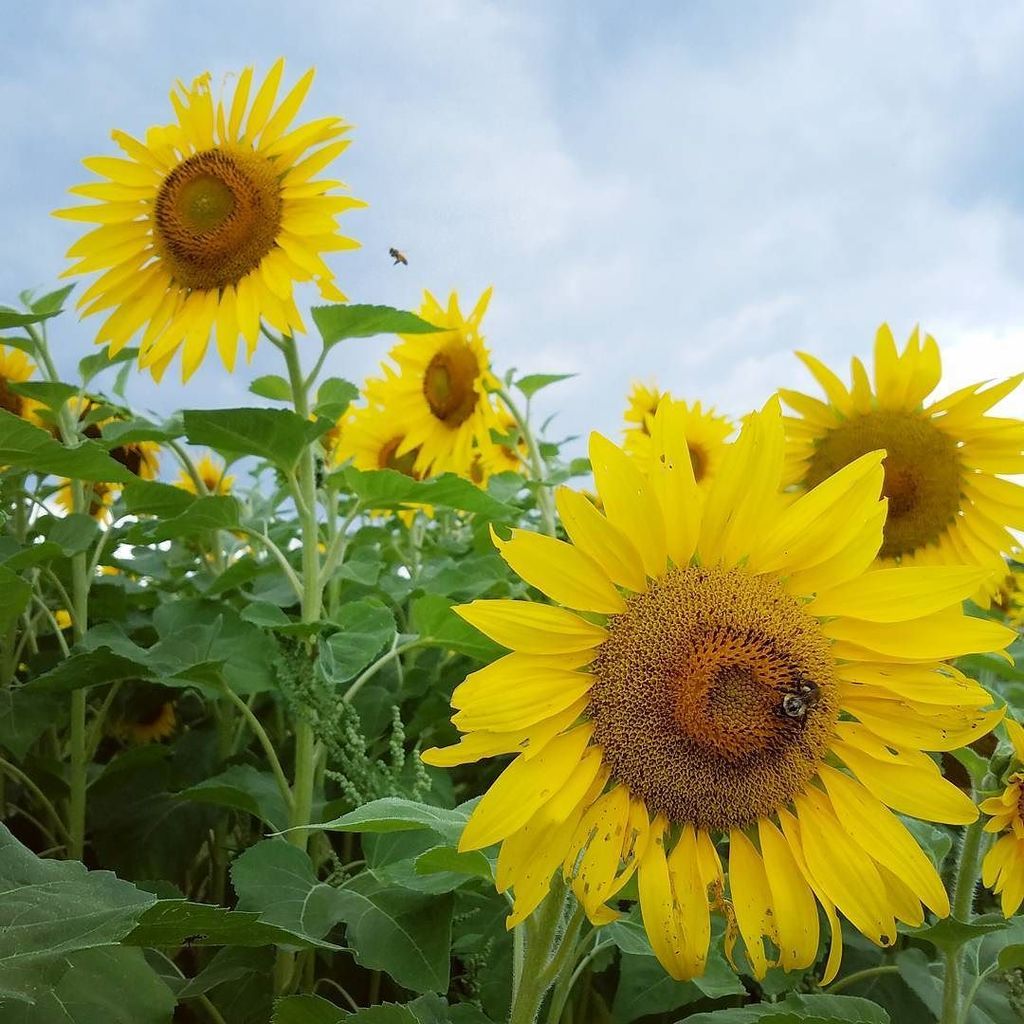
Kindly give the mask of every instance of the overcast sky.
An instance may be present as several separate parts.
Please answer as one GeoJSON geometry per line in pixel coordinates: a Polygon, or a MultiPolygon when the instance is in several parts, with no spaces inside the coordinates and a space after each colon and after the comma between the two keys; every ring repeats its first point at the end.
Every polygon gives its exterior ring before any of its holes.
{"type": "MultiPolygon", "coordinates": [[[[851,354],[868,354],[876,325],[887,319],[901,339],[917,321],[938,337],[947,369],[946,388],[1024,368],[1024,6],[1018,2],[838,2],[648,3],[335,0],[315,3],[94,0],[87,4],[37,1],[6,6],[0,53],[0,302],[13,300],[22,287],[53,287],[77,225],[48,218],[69,185],[86,179],[80,157],[114,151],[108,133],[116,126],[137,134],[169,117],[168,91],[173,80],[212,70],[215,80],[251,61],[264,70],[283,53],[291,82],[311,63],[319,68],[306,115],[339,114],[356,125],[352,147],[334,166],[369,207],[342,220],[364,249],[334,256],[339,282],[352,300],[416,307],[423,286],[442,294],[456,287],[468,305],[490,283],[496,289],[485,330],[498,369],[580,374],[545,394],[542,411],[560,410],[554,433],[617,432],[628,383],[638,376],[736,415],[763,401],[775,386],[808,381],[791,351],[801,347],[845,368],[851,354]],[[409,267],[392,267],[386,251],[393,244],[408,252],[409,267]]],[[[185,390],[172,369],[159,387],[140,375],[129,392],[139,405],[165,412],[184,406],[240,404],[254,375],[277,371],[274,352],[261,349],[253,365],[228,378],[213,355],[185,390]]],[[[381,339],[338,346],[328,367],[359,382],[385,354],[389,342],[381,339]]],[[[55,330],[60,361],[69,368],[89,349],[96,324],[65,318],[55,330]]],[[[1024,395],[1009,407],[1024,414],[1024,395]]]]}

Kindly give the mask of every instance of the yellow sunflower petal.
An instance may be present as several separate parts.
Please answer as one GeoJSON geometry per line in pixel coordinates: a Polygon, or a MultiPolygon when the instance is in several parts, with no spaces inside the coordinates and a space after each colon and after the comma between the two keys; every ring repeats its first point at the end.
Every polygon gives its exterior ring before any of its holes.
{"type": "Polygon", "coordinates": [[[600,565],[606,575],[612,582],[636,592],[646,590],[646,575],[637,549],[624,533],[610,522],[585,495],[561,486],[555,493],[557,509],[563,525],[574,545],[600,565]]]}
{"type": "Polygon", "coordinates": [[[529,531],[512,529],[509,541],[502,540],[491,526],[491,538],[506,563],[522,578],[559,604],[585,611],[614,614],[624,611],[627,605],[597,562],[575,546],[553,538],[529,531]]]}
{"type": "Polygon", "coordinates": [[[496,843],[521,828],[538,809],[555,795],[577,768],[592,733],[592,726],[579,727],[549,743],[541,753],[532,759],[519,757],[498,777],[473,811],[459,842],[460,851],[479,849],[496,843]]]}
{"type": "Polygon", "coordinates": [[[604,629],[564,609],[530,602],[509,600],[479,600],[453,609],[465,620],[499,644],[510,649],[530,654],[557,654],[588,650],[597,646],[607,637],[604,629]]]}
{"type": "Polygon", "coordinates": [[[591,436],[590,455],[597,489],[603,502],[609,521],[624,533],[638,549],[647,575],[656,577],[664,571],[667,555],[665,524],[661,509],[649,482],[626,454],[609,440],[596,433],[591,436]]]}

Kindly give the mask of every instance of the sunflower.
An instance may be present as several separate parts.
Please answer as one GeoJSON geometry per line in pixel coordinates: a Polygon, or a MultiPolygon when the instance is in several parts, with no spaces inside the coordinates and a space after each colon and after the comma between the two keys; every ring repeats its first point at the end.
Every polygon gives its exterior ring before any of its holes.
{"type": "Polygon", "coordinates": [[[679,407],[676,418],[682,426],[696,482],[702,491],[706,491],[714,478],[724,453],[726,440],[733,430],[732,421],[710,408],[704,409],[700,401],[690,403],[672,398],[669,394],[651,390],[640,384],[634,384],[626,414],[625,448],[643,461],[649,460],[651,452],[650,434],[655,410],[647,411],[634,427],[641,410],[648,408],[648,400],[672,402],[679,407]]]}
{"type": "Polygon", "coordinates": [[[652,455],[646,466],[599,434],[591,437],[590,454],[604,515],[582,494],[561,487],[556,500],[569,543],[521,530],[495,543],[511,568],[557,604],[485,599],[458,608],[464,619],[512,652],[467,678],[453,693],[454,723],[464,734],[456,746],[424,752],[430,765],[451,766],[502,754],[517,754],[473,810],[460,842],[463,851],[499,844],[496,885],[514,894],[510,928],[533,913],[560,867],[595,925],[616,917],[607,904],[636,872],[643,922],[659,961],[676,980],[701,975],[707,960],[712,909],[727,918],[727,952],[742,937],[751,972],[761,978],[770,965],[803,970],[816,960],[821,904],[833,933],[826,980],[835,976],[842,953],[837,910],[878,946],[893,944],[897,920],[919,925],[925,905],[941,916],[950,910],[943,884],[928,858],[893,811],[943,823],[970,823],[978,811],[924,752],[955,749],[989,731],[1001,717],[986,691],[942,659],[1005,647],[1015,634],[997,623],[963,615],[960,604],[984,575],[978,567],[871,568],[881,542],[887,503],[880,499],[883,451],[864,455],[794,502],[780,497],[785,433],[775,401],[746,420],[706,498],[699,502],[678,404],[662,403],[652,424],[652,455]]]}
{"type": "MultiPolygon", "coordinates": [[[[1019,628],[1024,625],[1024,570],[1017,566],[1009,567],[1004,577],[994,588],[994,592],[991,597],[991,604],[1012,624],[1019,628]]],[[[1016,556],[1020,558],[1020,552],[1016,551],[1016,556]]]]}
{"type": "Polygon", "coordinates": [[[985,831],[992,833],[1005,832],[994,844],[985,857],[983,864],[983,883],[1001,897],[1002,911],[1007,918],[1016,913],[1024,899],[1024,727],[1008,717],[1005,724],[1014,752],[1017,771],[1010,775],[1003,793],[983,801],[980,809],[991,818],[985,825],[985,831]]]}
{"type": "Polygon", "coordinates": [[[0,344],[0,409],[4,410],[38,425],[42,425],[37,413],[40,403],[16,393],[10,389],[10,384],[18,384],[29,380],[35,372],[36,367],[21,350],[14,348],[7,349],[0,344]]]}
{"type": "MultiPolygon", "coordinates": [[[[136,476],[144,480],[154,480],[158,477],[160,446],[154,442],[144,441],[129,441],[108,449],[109,456],[136,476]]],[[[104,520],[121,485],[108,482],[83,482],[86,499],[89,503],[88,514],[99,520],[104,520]]],[[[89,420],[89,416],[98,406],[90,399],[72,400],[69,405],[77,415],[80,424],[84,421],[86,425],[78,427],[84,437],[95,440],[102,439],[102,427],[117,420],[113,415],[99,420],[89,420]]],[[[65,480],[57,492],[57,501],[69,512],[73,510],[73,499],[70,481],[65,480]]]]}
{"type": "Polygon", "coordinates": [[[973,384],[928,405],[923,404],[942,378],[939,348],[930,335],[922,342],[916,329],[900,354],[889,327],[883,324],[877,332],[874,354],[874,391],[862,361],[853,358],[851,388],[813,356],[797,353],[826,393],[826,402],[783,388],[778,394],[799,416],[787,419],[787,480],[808,490],[868,451],[886,449],[883,492],[890,501],[880,558],[904,564],[976,564],[989,567],[997,578],[1005,573],[1004,557],[1016,544],[1007,527],[1024,528],[1024,488],[1000,476],[1024,471],[1024,421],[987,415],[991,408],[1020,384],[1023,374],[993,385],[973,384]]]}
{"type": "MultiPolygon", "coordinates": [[[[234,477],[225,473],[225,465],[214,460],[211,453],[207,452],[194,467],[207,495],[230,495],[234,481],[234,477]]],[[[198,493],[193,477],[183,468],[177,481],[177,486],[193,494],[198,493]]]]}
{"type": "Polygon", "coordinates": [[[653,417],[662,398],[667,396],[667,392],[661,392],[655,384],[648,385],[638,381],[634,381],[627,399],[627,408],[624,414],[627,430],[638,430],[644,433],[649,433],[649,418],[653,417]]]}
{"type": "Polygon", "coordinates": [[[139,363],[159,379],[177,351],[182,350],[182,379],[188,379],[203,361],[213,331],[225,368],[233,370],[239,336],[244,337],[250,358],[259,337],[261,318],[286,335],[306,331],[292,294],[294,283],[313,280],[326,300],[345,301],[321,253],[357,247],[357,242],[340,234],[335,218],[345,210],[366,205],[353,197],[328,194],[343,183],[314,177],[347,148],[348,125],[334,116],[291,127],[315,75],[310,68],[275,107],[284,67],[282,58],[258,84],[249,66],[239,76],[230,100],[212,99],[209,74],[200,75],[188,89],[180,81],[170,95],[176,121],[147,130],[144,142],[118,130],[111,133],[125,157],[91,157],[82,162],[102,180],[71,188],[72,193],[98,202],[55,212],[58,217],[98,225],[72,246],[67,255],[77,260],[62,276],[103,272],[78,300],[84,316],[111,310],[95,338],[114,355],[142,330],[139,363]]]}
{"type": "MultiPolygon", "coordinates": [[[[351,409],[343,418],[338,442],[334,449],[335,463],[340,464],[349,460],[360,470],[393,469],[416,480],[421,478],[415,467],[420,452],[414,448],[398,456],[398,451],[405,441],[406,432],[398,417],[369,396],[365,404],[351,409]]],[[[374,395],[374,382],[367,382],[368,395],[374,395]]]]}
{"type": "Polygon", "coordinates": [[[172,735],[176,728],[177,722],[174,703],[169,701],[157,702],[148,701],[146,705],[130,709],[130,713],[123,718],[118,726],[118,732],[125,739],[139,745],[160,741],[172,735]]]}
{"type": "Polygon", "coordinates": [[[498,428],[496,410],[488,390],[495,382],[489,367],[489,355],[479,328],[492,294],[489,287],[481,296],[468,318],[462,314],[456,292],[452,292],[446,309],[427,291],[418,315],[443,330],[435,333],[406,336],[390,353],[398,369],[384,365],[385,378],[367,383],[377,402],[401,420],[405,436],[394,453],[398,460],[415,451],[414,470],[422,476],[437,475],[449,470],[466,476],[478,452],[488,459],[493,446],[490,431],[498,428]]]}

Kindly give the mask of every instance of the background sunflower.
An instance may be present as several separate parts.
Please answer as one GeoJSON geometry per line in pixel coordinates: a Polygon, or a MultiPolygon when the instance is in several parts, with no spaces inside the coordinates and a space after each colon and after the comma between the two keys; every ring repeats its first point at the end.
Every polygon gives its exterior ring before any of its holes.
{"type": "Polygon", "coordinates": [[[230,98],[213,100],[209,73],[196,78],[189,88],[178,82],[170,95],[176,121],[148,129],[143,141],[118,130],[111,133],[124,156],[87,158],[82,162],[102,180],[71,188],[72,193],[99,202],[55,211],[58,217],[97,225],[67,251],[76,261],[63,276],[102,272],[77,301],[84,317],[111,310],[95,337],[115,355],[141,330],[139,363],[159,379],[180,349],[183,379],[187,380],[201,364],[213,333],[224,365],[231,372],[242,335],[250,358],[258,341],[261,319],[285,335],[306,331],[293,297],[295,283],[312,280],[326,300],[345,301],[322,254],[359,245],[338,231],[338,214],[366,204],[349,196],[332,193],[342,182],[315,177],[348,147],[346,123],[328,116],[296,127],[292,125],[312,82],[314,71],[310,68],[278,103],[285,60],[279,59],[261,82],[255,81],[252,66],[242,70],[230,98]]]}

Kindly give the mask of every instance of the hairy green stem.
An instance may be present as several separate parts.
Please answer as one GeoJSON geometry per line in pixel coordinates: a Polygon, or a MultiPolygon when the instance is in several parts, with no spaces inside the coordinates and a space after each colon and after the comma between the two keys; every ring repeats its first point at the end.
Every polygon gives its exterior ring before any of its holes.
{"type": "MultiPolygon", "coordinates": [[[[984,836],[984,819],[980,817],[964,831],[952,892],[951,914],[957,920],[969,923],[972,916],[974,894],[979,875],[981,843],[984,836]]],[[[945,964],[941,1024],[959,1024],[961,1008],[961,991],[963,959],[963,944],[955,948],[947,949],[944,954],[945,964]]]]}
{"type": "Polygon", "coordinates": [[[515,422],[527,446],[528,460],[531,476],[536,485],[537,500],[541,515],[544,532],[553,538],[556,534],[556,523],[554,502],[551,488],[546,484],[547,476],[545,464],[536,438],[531,428],[527,417],[523,415],[507,388],[502,383],[495,390],[507,407],[515,422]]]}
{"type": "Polygon", "coordinates": [[[263,725],[247,703],[236,694],[225,681],[221,680],[220,686],[221,690],[231,703],[238,709],[246,723],[248,723],[266,755],[276,782],[286,805],[291,809],[293,801],[292,795],[288,782],[273,744],[263,725]]]}
{"type": "MultiPolygon", "coordinates": [[[[523,946],[518,976],[513,979],[513,997],[508,1024],[535,1024],[548,989],[556,978],[551,970],[561,951],[559,939],[568,937],[560,934],[565,898],[565,887],[560,874],[556,874],[551,890],[531,917],[515,929],[523,934],[523,946]]],[[[567,962],[571,963],[571,957],[566,957],[567,962]]]]}

